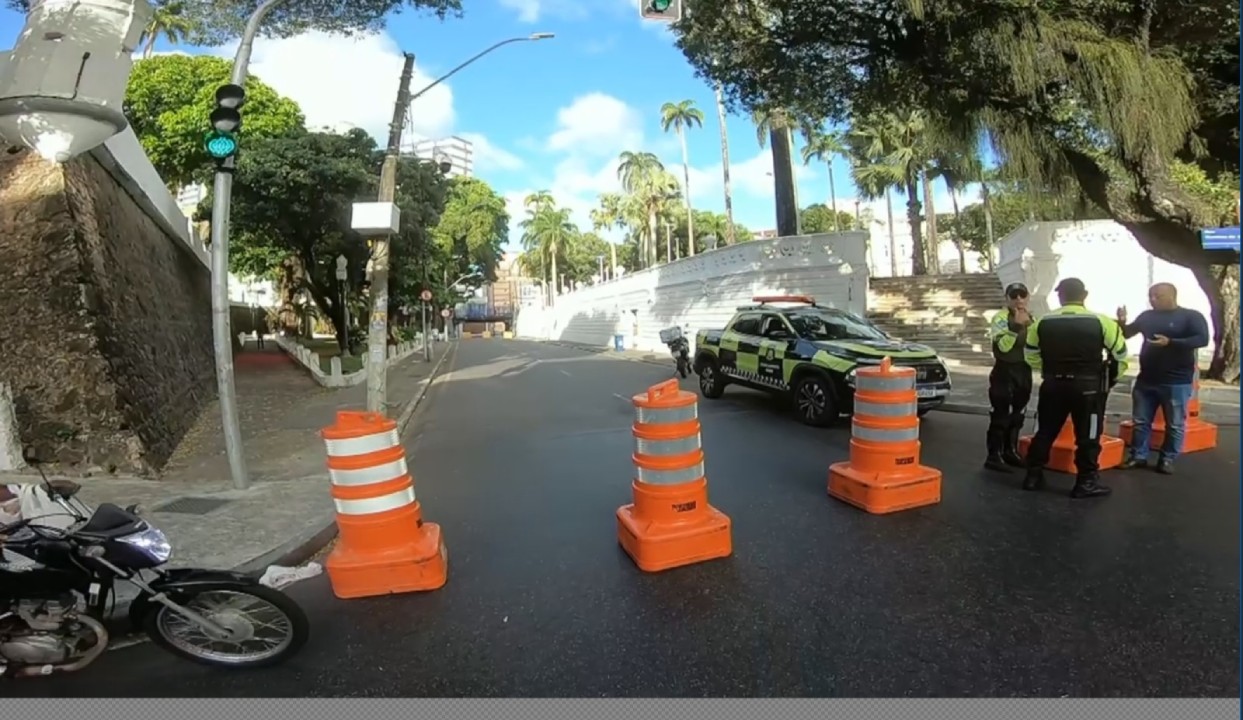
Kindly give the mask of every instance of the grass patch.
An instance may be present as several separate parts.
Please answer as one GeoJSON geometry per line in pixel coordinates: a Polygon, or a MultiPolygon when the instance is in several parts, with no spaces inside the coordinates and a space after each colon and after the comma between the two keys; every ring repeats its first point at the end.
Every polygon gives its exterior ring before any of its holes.
{"type": "MultiPolygon", "coordinates": [[[[331,359],[340,355],[338,344],[335,339],[328,338],[300,339],[301,344],[316,354],[319,358],[321,368],[326,375],[331,372],[331,359]]],[[[363,362],[361,354],[341,357],[342,374],[350,374],[363,369],[363,362]]],[[[365,347],[361,350],[365,352],[365,347]]]]}

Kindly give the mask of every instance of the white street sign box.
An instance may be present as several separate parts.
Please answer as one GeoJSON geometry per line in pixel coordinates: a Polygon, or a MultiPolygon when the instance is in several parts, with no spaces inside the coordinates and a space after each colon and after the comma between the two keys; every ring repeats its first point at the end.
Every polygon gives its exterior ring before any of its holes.
{"type": "Polygon", "coordinates": [[[396,233],[399,229],[400,211],[396,204],[387,202],[362,202],[353,204],[352,209],[351,228],[362,235],[367,236],[382,236],[396,233]]]}

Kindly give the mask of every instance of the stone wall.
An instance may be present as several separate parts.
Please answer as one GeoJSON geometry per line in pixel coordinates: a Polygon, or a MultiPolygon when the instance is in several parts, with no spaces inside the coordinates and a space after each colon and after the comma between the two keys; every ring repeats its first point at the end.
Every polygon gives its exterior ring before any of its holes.
{"type": "Polygon", "coordinates": [[[205,405],[215,397],[210,310],[210,272],[183,239],[171,237],[166,223],[152,219],[160,214],[143,208],[94,155],[85,155],[63,166],[53,165],[22,149],[0,149],[0,250],[7,276],[0,284],[0,305],[5,311],[0,328],[0,380],[12,386],[21,441],[36,450],[41,460],[58,464],[58,471],[77,474],[112,472],[149,474],[160,469],[205,405]]]}

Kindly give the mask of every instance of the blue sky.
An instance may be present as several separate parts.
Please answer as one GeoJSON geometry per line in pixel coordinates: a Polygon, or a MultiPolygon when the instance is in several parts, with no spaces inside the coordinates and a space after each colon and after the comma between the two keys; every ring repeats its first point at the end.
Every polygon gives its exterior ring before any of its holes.
{"type": "MultiPolygon", "coordinates": [[[[361,126],[382,140],[396,91],[403,49],[417,54],[416,88],[498,40],[540,32],[555,32],[555,39],[509,45],[480,60],[414,104],[414,137],[462,135],[476,143],[476,173],[505,195],[516,212],[522,196],[533,190],[550,189],[584,226],[598,193],[616,188],[616,155],[623,150],[655,151],[681,178],[680,152],[675,139],[659,130],[659,107],[666,101],[694,100],[705,113],[705,127],[690,134],[691,198],[698,209],[723,210],[720,147],[713,94],[707,84],[695,77],[664,26],[639,19],[637,0],[463,0],[464,17],[441,22],[424,14],[406,13],[393,17],[385,34],[356,40],[315,34],[281,41],[259,40],[251,71],[278,90],[301,103],[311,126],[361,126]]],[[[728,117],[736,220],[755,230],[774,227],[769,155],[758,147],[753,126],[743,116],[728,117]]],[[[824,166],[799,169],[800,205],[826,201],[830,191],[824,166]]],[[[839,209],[853,212],[855,191],[841,159],[834,166],[839,209]]],[[[0,10],[0,38],[10,47],[22,24],[21,16],[0,10]]],[[[183,52],[231,54],[231,48],[180,48],[183,52]]]]}

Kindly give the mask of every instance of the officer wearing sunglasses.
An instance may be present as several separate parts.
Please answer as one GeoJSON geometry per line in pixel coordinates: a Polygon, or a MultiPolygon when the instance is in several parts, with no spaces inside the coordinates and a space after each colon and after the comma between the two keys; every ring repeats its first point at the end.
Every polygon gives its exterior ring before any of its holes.
{"type": "Polygon", "coordinates": [[[1026,409],[1031,397],[1033,384],[1031,367],[1026,363],[1024,351],[1028,330],[1033,320],[1027,308],[1029,292],[1023,283],[1011,283],[1005,290],[1007,306],[994,315],[990,324],[990,336],[994,365],[989,377],[988,395],[991,408],[986,440],[987,450],[986,467],[999,472],[1009,472],[1011,467],[1023,467],[1024,463],[1018,454],[1018,440],[1024,422],[1026,409]]]}

